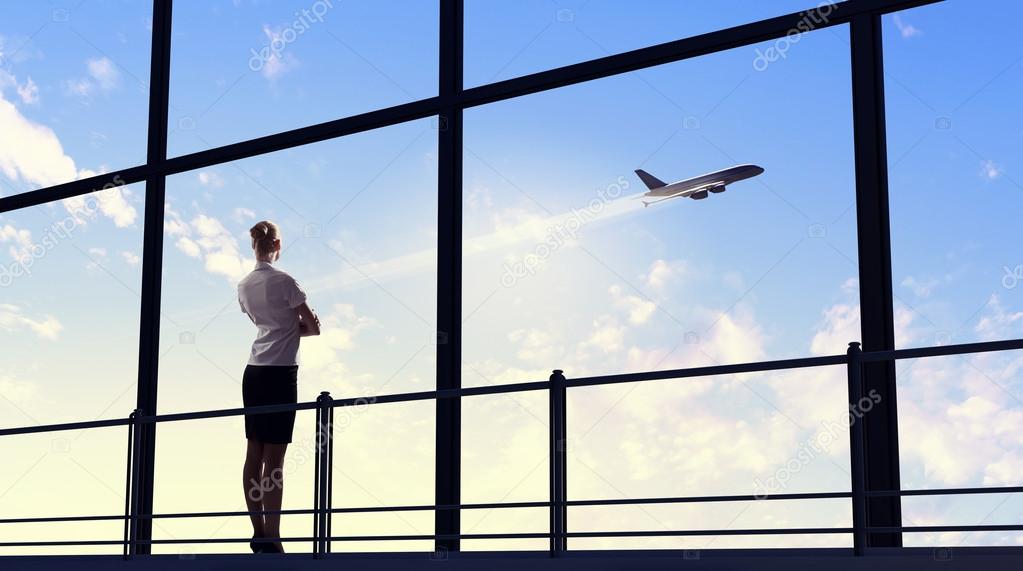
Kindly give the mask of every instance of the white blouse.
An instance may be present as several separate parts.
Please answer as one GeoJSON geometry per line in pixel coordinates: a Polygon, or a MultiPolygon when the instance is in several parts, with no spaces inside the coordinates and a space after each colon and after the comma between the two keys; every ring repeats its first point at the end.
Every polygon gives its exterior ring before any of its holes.
{"type": "Polygon", "coordinates": [[[298,365],[297,356],[300,341],[299,318],[294,309],[306,301],[306,294],[295,280],[287,273],[274,267],[269,262],[259,261],[252,272],[238,283],[238,297],[241,310],[248,315],[259,331],[253,343],[248,364],[262,366],[277,366],[298,365]]]}

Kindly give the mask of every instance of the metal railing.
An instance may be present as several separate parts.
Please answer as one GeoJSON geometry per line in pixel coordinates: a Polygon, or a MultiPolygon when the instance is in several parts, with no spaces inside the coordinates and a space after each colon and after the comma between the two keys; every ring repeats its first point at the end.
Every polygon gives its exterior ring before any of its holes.
{"type": "Polygon", "coordinates": [[[567,379],[561,370],[554,370],[549,380],[465,388],[338,399],[323,391],[314,402],[154,415],[135,410],[126,418],[0,429],[0,436],[5,436],[107,427],[126,426],[128,435],[124,513],[116,515],[2,518],[0,524],[12,524],[123,520],[123,537],[118,540],[5,541],[0,547],[32,547],[121,545],[125,560],[136,554],[140,545],[174,544],[247,543],[250,538],[140,539],[137,532],[139,520],[247,516],[252,513],[313,516],[312,536],[280,538],[282,542],[311,542],[313,557],[320,558],[331,552],[332,542],[375,541],[434,541],[444,539],[549,539],[552,558],[566,553],[568,538],[724,536],[852,534],[854,555],[864,555],[869,533],[896,533],[998,531],[1022,531],[1023,525],[870,526],[867,520],[867,499],[872,497],[935,496],[1023,492],[1022,486],[867,491],[865,483],[863,422],[850,422],[850,491],[800,493],[570,500],[567,493],[567,448],[566,405],[568,388],[842,365],[848,368],[848,404],[854,408],[863,396],[862,363],[1023,349],[1023,339],[883,351],[862,352],[858,343],[850,343],[847,354],[567,379]],[[549,391],[550,500],[545,501],[353,507],[332,507],[333,429],[334,408],[499,394],[538,390],[549,391]],[[316,434],[313,508],[257,512],[237,511],[143,514],[139,510],[139,425],[302,410],[316,410],[316,434]],[[817,499],[850,499],[853,526],[761,529],[714,529],[569,532],[566,515],[569,507],[817,499]],[[333,514],[489,509],[546,508],[550,510],[550,528],[548,532],[333,536],[331,522],[333,514]]]}

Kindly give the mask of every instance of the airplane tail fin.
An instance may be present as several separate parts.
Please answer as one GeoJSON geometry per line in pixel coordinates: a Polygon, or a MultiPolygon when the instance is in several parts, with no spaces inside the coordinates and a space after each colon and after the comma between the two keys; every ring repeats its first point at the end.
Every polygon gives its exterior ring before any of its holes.
{"type": "Polygon", "coordinates": [[[641,169],[634,171],[644,184],[651,190],[652,190],[666,186],[667,184],[641,169]]]}

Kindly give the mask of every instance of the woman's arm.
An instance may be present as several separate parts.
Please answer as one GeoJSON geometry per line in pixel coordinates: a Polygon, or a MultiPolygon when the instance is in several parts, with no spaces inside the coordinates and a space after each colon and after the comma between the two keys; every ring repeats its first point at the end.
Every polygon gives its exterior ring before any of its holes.
{"type": "Polygon", "coordinates": [[[320,335],[320,321],[313,311],[309,307],[307,303],[303,303],[293,309],[299,317],[300,336],[315,336],[320,335]]]}

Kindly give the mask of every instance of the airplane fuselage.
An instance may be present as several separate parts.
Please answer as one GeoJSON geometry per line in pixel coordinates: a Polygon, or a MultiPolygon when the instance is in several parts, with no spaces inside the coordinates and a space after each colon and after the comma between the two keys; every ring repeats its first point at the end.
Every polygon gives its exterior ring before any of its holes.
{"type": "Polygon", "coordinates": [[[702,190],[721,191],[729,184],[754,177],[765,171],[762,167],[747,164],[733,167],[687,179],[671,183],[665,186],[650,190],[644,195],[651,197],[688,196],[702,190]]]}

